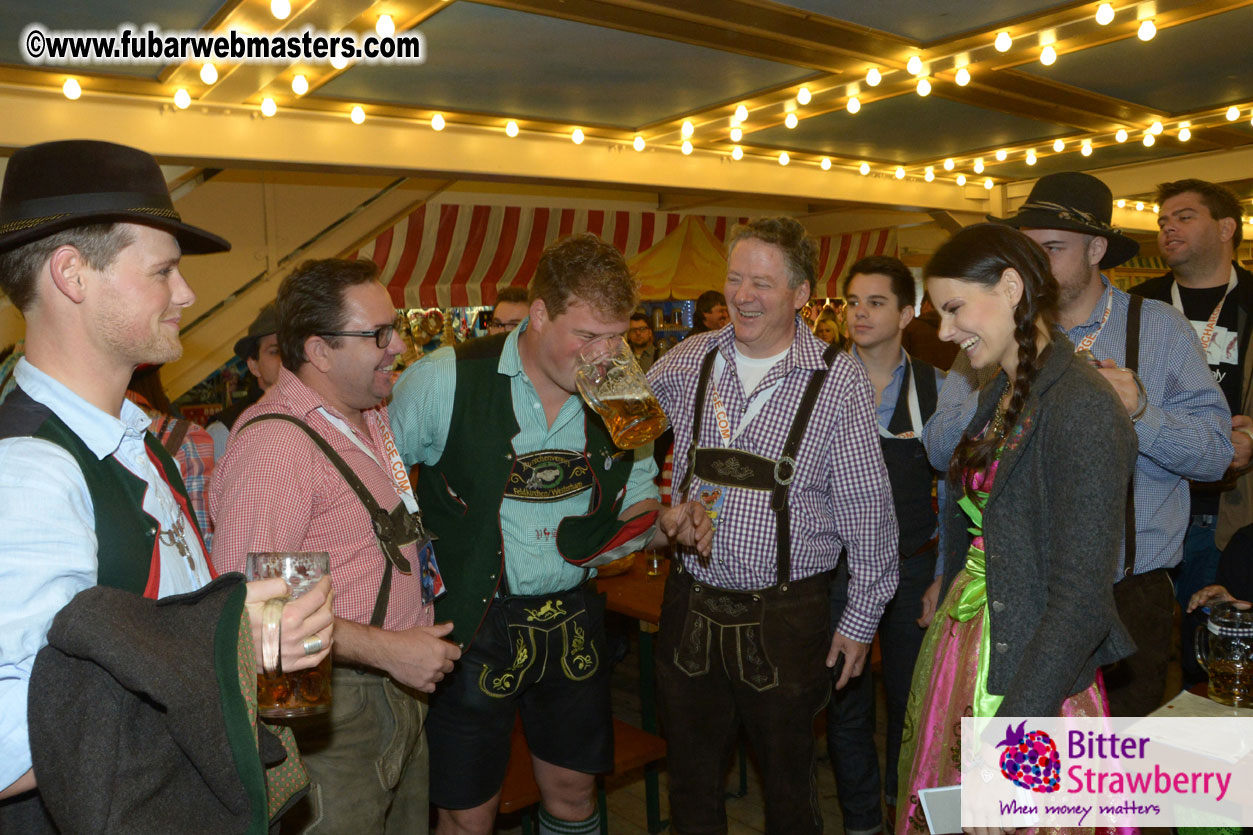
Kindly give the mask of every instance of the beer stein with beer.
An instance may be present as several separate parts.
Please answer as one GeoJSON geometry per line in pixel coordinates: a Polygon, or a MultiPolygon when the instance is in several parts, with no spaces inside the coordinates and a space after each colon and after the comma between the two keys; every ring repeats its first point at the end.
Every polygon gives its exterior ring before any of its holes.
{"type": "MultiPolygon", "coordinates": [[[[273,644],[275,659],[260,659],[257,684],[259,715],[269,718],[294,718],[314,715],[328,711],[331,704],[331,659],[329,653],[316,667],[289,673],[282,672],[277,650],[278,636],[276,627],[274,637],[266,636],[267,623],[263,628],[263,643],[269,641],[273,644]]],[[[288,583],[290,598],[271,601],[266,605],[276,604],[281,618],[281,604],[304,594],[329,572],[329,554],[325,552],[253,552],[246,556],[246,575],[248,580],[280,577],[288,583]]],[[[263,648],[263,656],[271,654],[263,648]]]]}
{"type": "Polygon", "coordinates": [[[1229,601],[1212,606],[1206,629],[1196,631],[1195,649],[1197,660],[1209,675],[1208,696],[1217,702],[1234,707],[1253,708],[1253,606],[1243,601],[1229,601]]]}
{"type": "Polygon", "coordinates": [[[620,449],[633,449],[653,441],[668,428],[668,421],[655,396],[648,387],[647,380],[630,347],[623,339],[615,337],[595,341],[583,349],[575,377],[577,388],[586,403],[603,418],[614,442],[620,449]]]}

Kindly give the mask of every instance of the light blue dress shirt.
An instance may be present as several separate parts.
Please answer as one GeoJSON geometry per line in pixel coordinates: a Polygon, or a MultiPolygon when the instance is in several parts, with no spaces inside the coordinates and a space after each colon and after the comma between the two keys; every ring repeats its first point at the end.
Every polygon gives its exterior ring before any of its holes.
{"type": "MultiPolygon", "coordinates": [[[[1184,317],[1165,303],[1144,299],[1141,315],[1138,374],[1148,394],[1148,407],[1135,426],[1140,448],[1135,470],[1136,574],[1176,565],[1181,561],[1184,536],[1189,522],[1190,501],[1187,480],[1208,481],[1220,479],[1232,460],[1233,448],[1230,439],[1231,416],[1224,397],[1208,367],[1195,331],[1184,317]]],[[[934,415],[924,429],[923,440],[933,466],[946,467],[956,446],[975,411],[979,385],[994,376],[999,368],[985,369],[977,375],[962,351],[949,372],[934,415]]],[[[1129,294],[1112,286],[1103,275],[1105,291],[1087,320],[1066,332],[1073,344],[1100,330],[1090,349],[1097,359],[1110,359],[1124,367],[1129,294]],[[1112,293],[1111,317],[1102,329],[1101,322],[1112,293]]]]}
{"type": "MultiPolygon", "coordinates": [[[[0,583],[0,787],[8,786],[31,767],[26,712],[28,683],[36,655],[43,646],[54,615],[79,592],[97,584],[97,546],[92,502],[79,465],[62,447],[47,441],[27,437],[0,440],[0,583]]],[[[143,441],[151,419],[130,401],[123,401],[120,419],[100,410],[22,358],[14,371],[17,384],[33,399],[49,407],[101,459],[112,455],[151,485],[148,496],[168,488],[152,468],[143,441]]],[[[197,570],[192,572],[181,559],[162,560],[161,596],[195,590],[212,579],[195,543],[197,570]]],[[[152,515],[165,526],[161,511],[153,506],[152,515]]]]}
{"type": "MultiPolygon", "coordinates": [[[[554,502],[528,502],[505,498],[500,509],[500,525],[503,536],[507,579],[510,593],[524,595],[546,594],[571,588],[584,581],[594,569],[584,569],[564,561],[556,546],[557,525],[565,518],[589,513],[592,490],[554,502]]],[[[453,348],[441,348],[406,370],[397,383],[389,414],[398,449],[406,464],[433,464],[442,457],[451,424],[456,381],[455,356],[453,348]]],[[[516,343],[529,322],[525,321],[506,338],[497,373],[510,377],[512,405],[521,432],[512,440],[515,453],[524,454],[546,449],[584,451],[585,445],[583,402],[572,394],[562,406],[551,427],[534,386],[524,371],[516,343]]],[[[623,509],[646,499],[658,499],[659,493],[654,481],[658,471],[652,456],[651,444],[634,451],[635,461],[627,485],[623,509]]],[[[481,415],[481,420],[493,420],[493,415],[481,415]]]]}

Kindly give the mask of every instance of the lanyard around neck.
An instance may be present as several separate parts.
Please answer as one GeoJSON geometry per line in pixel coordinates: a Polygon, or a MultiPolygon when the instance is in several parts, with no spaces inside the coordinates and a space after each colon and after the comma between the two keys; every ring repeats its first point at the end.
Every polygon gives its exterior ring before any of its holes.
{"type": "MultiPolygon", "coordinates": [[[[1204,353],[1208,356],[1209,347],[1216,335],[1217,322],[1227,298],[1237,285],[1237,277],[1233,267],[1226,291],[1220,301],[1211,314],[1204,329],[1200,335],[1200,339],[1204,353]]],[[[1177,280],[1172,282],[1171,288],[1172,296],[1172,305],[1187,318],[1183,305],[1177,280]]]]}
{"type": "Polygon", "coordinates": [[[715,414],[716,424],[723,446],[730,447],[760,413],[782,383],[782,377],[766,388],[758,390],[751,398],[734,432],[730,428],[730,422],[728,413],[717,390],[716,381],[727,364],[722,354],[718,351],[710,381],[710,395],[715,414]]]}
{"type": "Polygon", "coordinates": [[[366,420],[371,420],[383,443],[383,447],[389,458],[390,467],[384,467],[372,450],[364,444],[353,429],[347,423],[324,407],[319,407],[318,411],[332,425],[381,467],[389,472],[394,489],[410,513],[417,513],[419,509],[406,468],[400,456],[389,427],[377,410],[368,411],[366,420]]]}
{"type": "Polygon", "coordinates": [[[1078,353],[1090,349],[1102,331],[1110,317],[1112,311],[1113,291],[1112,286],[1106,290],[1107,300],[1104,312],[1098,327],[1095,331],[1082,339],[1075,347],[1075,352],[1078,353]]]}

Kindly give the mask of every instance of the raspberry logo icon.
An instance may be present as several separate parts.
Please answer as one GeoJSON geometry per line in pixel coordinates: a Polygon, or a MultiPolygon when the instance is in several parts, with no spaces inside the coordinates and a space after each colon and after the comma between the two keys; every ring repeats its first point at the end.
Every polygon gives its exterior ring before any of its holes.
{"type": "Polygon", "coordinates": [[[1040,793],[1050,793],[1060,790],[1060,760],[1057,746],[1047,733],[1037,730],[1025,732],[1025,721],[1015,728],[1007,724],[1006,737],[996,747],[1006,747],[999,758],[1002,775],[1016,785],[1040,793]]]}

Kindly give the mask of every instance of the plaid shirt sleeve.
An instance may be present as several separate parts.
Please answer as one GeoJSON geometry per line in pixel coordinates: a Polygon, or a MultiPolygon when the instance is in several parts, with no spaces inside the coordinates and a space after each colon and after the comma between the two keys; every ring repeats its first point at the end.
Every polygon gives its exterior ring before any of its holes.
{"type": "Polygon", "coordinates": [[[899,576],[898,541],[899,533],[890,485],[878,438],[873,389],[862,371],[847,388],[847,396],[835,399],[836,416],[831,447],[833,502],[837,530],[848,553],[850,573],[848,601],[837,629],[844,636],[867,643],[872,640],[885,606],[895,592],[899,576]]]}

